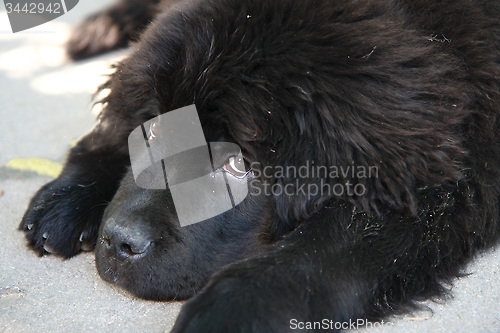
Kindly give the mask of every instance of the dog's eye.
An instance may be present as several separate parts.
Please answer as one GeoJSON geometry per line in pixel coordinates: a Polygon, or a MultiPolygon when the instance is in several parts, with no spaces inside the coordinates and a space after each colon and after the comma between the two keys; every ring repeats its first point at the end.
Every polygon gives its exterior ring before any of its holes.
{"type": "Polygon", "coordinates": [[[148,140],[151,141],[155,139],[158,134],[159,126],[159,121],[158,119],[156,120],[151,122],[150,124],[148,136],[148,140]]]}
{"type": "Polygon", "coordinates": [[[240,157],[233,156],[228,159],[228,160],[223,166],[224,171],[228,172],[229,173],[235,177],[241,179],[245,177],[251,171],[251,167],[250,167],[245,159],[240,157]]]}

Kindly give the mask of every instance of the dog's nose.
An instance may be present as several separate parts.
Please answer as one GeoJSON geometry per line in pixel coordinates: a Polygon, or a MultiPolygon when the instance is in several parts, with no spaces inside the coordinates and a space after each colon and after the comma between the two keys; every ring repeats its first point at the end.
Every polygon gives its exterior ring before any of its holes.
{"type": "Polygon", "coordinates": [[[115,252],[114,253],[118,259],[136,259],[141,257],[151,248],[152,242],[147,233],[136,226],[124,226],[118,223],[114,218],[110,218],[105,223],[102,230],[100,241],[107,251],[115,252]]]}

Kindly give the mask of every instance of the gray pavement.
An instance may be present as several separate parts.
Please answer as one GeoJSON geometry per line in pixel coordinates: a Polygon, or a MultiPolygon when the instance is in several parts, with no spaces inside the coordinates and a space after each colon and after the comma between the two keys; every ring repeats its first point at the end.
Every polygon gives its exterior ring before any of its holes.
{"type": "MultiPolygon", "coordinates": [[[[70,27],[89,13],[112,2],[108,0],[98,2],[81,0],[75,9],[54,21],[28,31],[15,34],[11,33],[4,7],[0,5],[0,158],[0,332],[80,332],[85,331],[156,332],[169,331],[181,307],[181,302],[154,302],[138,299],[100,279],[95,269],[93,253],[84,253],[69,260],[64,260],[51,256],[40,258],[26,248],[23,236],[16,229],[30,198],[38,187],[50,180],[62,163],[71,143],[87,132],[93,125],[96,113],[91,111],[91,94],[109,71],[109,65],[126,55],[127,51],[121,51],[75,64],[65,60],[62,46],[70,27]]],[[[480,256],[466,271],[473,274],[456,281],[453,288],[454,298],[446,302],[425,302],[429,309],[387,320],[392,324],[359,331],[366,332],[500,332],[500,248],[480,256]]]]}

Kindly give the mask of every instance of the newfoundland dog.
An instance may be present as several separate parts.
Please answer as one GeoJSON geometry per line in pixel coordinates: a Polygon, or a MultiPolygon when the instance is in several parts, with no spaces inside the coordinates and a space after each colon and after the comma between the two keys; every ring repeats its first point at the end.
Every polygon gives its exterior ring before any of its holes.
{"type": "Polygon", "coordinates": [[[358,319],[376,320],[411,308],[416,301],[444,294],[443,284],[462,274],[464,265],[479,250],[498,244],[500,208],[500,3],[496,0],[345,0],[215,0],[153,1],[121,0],[115,7],[91,17],[76,30],[69,42],[69,54],[76,60],[119,47],[138,36],[130,55],[116,66],[116,71],[101,89],[110,89],[96,127],[71,150],[62,174],[36,192],[20,225],[34,251],[69,257],[95,246],[97,267],[102,278],[144,298],[159,300],[189,299],[177,320],[173,332],[268,332],[338,330],[343,323],[358,319]],[[179,153],[173,157],[157,160],[155,172],[144,167],[146,180],[139,184],[133,134],[138,136],[150,156],[164,154],[163,149],[179,153]],[[213,178],[214,191],[208,183],[195,183],[205,176],[213,178]],[[218,151],[216,142],[239,148],[218,151]],[[194,217],[186,226],[180,217],[190,217],[190,207],[194,217]],[[179,191],[179,185],[190,182],[190,191],[179,191]],[[194,151],[186,149],[197,139],[200,144],[194,151]],[[178,116],[188,121],[168,121],[178,116]],[[237,201],[234,184],[241,192],[237,201]]]}

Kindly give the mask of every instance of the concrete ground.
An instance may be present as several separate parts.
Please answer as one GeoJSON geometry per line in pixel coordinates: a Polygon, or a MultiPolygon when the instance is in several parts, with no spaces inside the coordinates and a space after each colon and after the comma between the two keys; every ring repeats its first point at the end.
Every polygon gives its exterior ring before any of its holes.
{"type": "MultiPolygon", "coordinates": [[[[157,332],[168,331],[172,326],[182,303],[152,302],[138,299],[100,279],[95,269],[93,253],[84,253],[69,260],[62,260],[54,256],[38,257],[26,248],[23,235],[16,229],[31,197],[37,189],[57,174],[69,146],[93,125],[96,113],[91,111],[91,94],[109,71],[109,65],[124,56],[127,51],[121,51],[78,63],[70,63],[64,57],[62,46],[70,28],[89,13],[109,4],[111,0],[102,0],[98,2],[82,0],[71,12],[53,21],[25,32],[12,34],[3,4],[0,4],[0,256],[0,332],[81,332],[86,331],[157,332]]],[[[472,274],[457,281],[453,288],[454,298],[446,302],[426,302],[428,310],[387,320],[391,324],[375,328],[359,330],[365,332],[500,332],[500,250],[496,249],[481,256],[466,269],[472,274]]]]}

